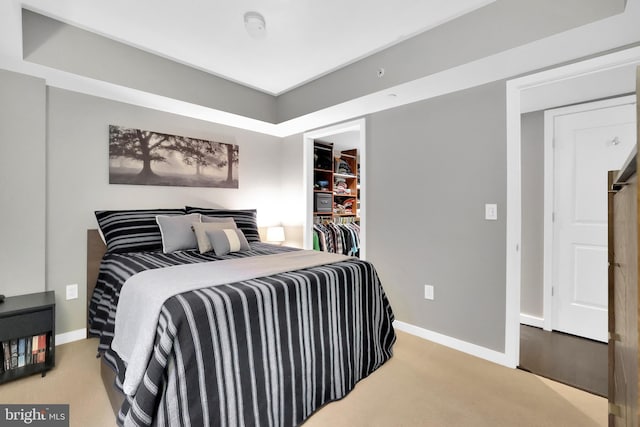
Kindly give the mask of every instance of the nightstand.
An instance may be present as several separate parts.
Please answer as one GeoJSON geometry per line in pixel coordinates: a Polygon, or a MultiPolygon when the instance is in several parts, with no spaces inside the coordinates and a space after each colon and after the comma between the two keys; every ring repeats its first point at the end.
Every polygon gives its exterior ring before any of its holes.
{"type": "Polygon", "coordinates": [[[18,378],[40,372],[44,378],[47,371],[54,367],[55,363],[55,295],[54,291],[49,291],[24,295],[8,297],[0,305],[0,344],[9,343],[9,356],[11,357],[11,344],[16,343],[16,357],[20,357],[19,351],[22,347],[24,359],[21,366],[12,366],[6,370],[4,345],[0,345],[0,360],[3,364],[0,370],[0,384],[18,378]],[[26,353],[30,350],[36,350],[44,353],[43,361],[38,361],[32,352],[31,357],[26,353]],[[23,341],[22,346],[19,341],[23,341]]]}

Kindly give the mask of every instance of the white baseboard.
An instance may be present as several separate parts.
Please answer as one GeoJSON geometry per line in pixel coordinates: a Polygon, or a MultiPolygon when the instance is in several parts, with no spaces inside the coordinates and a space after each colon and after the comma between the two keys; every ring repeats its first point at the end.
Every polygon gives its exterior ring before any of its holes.
{"type": "Polygon", "coordinates": [[[82,328],[84,329],[80,329],[67,332],[66,333],[56,334],[55,340],[56,346],[84,339],[87,337],[87,332],[86,328],[82,328]]]}
{"type": "Polygon", "coordinates": [[[506,354],[464,341],[435,332],[416,326],[403,322],[395,320],[393,324],[397,329],[422,338],[451,348],[507,367],[512,367],[508,362],[506,354]]]}
{"type": "Polygon", "coordinates": [[[526,325],[534,327],[543,328],[544,324],[544,319],[540,317],[525,314],[521,313],[520,316],[520,323],[526,325]]]}
{"type": "MultiPolygon", "coordinates": [[[[401,321],[395,320],[393,324],[397,329],[419,337],[454,349],[504,366],[509,366],[505,354],[474,344],[454,338],[413,325],[401,321]]],[[[56,335],[56,346],[85,339],[87,335],[86,328],[80,329],[56,335]]],[[[531,316],[521,315],[534,320],[539,321],[541,326],[542,319],[531,316]]]]}
{"type": "MultiPolygon", "coordinates": [[[[501,365],[508,366],[505,354],[474,344],[454,338],[416,326],[401,321],[395,320],[393,324],[395,328],[408,333],[422,338],[454,349],[501,365]]],[[[56,346],[85,339],[87,335],[86,328],[80,329],[56,335],[56,346]]],[[[536,319],[535,317],[527,316],[536,319]]]]}

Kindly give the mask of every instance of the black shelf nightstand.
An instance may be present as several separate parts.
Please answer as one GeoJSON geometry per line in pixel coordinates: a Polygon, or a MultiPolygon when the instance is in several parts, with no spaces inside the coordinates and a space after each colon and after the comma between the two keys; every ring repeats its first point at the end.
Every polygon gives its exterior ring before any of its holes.
{"type": "MultiPolygon", "coordinates": [[[[55,293],[51,291],[8,297],[0,305],[0,343],[23,338],[30,339],[35,336],[46,335],[45,354],[45,361],[41,363],[33,363],[8,370],[1,370],[0,377],[0,384],[28,375],[40,372],[44,378],[47,371],[53,368],[55,364],[55,293]]],[[[4,355],[0,347],[0,360],[4,362],[4,355]]]]}

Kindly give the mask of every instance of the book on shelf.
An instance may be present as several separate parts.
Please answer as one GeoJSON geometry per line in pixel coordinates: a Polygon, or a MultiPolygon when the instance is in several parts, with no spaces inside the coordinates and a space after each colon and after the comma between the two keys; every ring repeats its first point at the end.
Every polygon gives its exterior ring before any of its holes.
{"type": "Polygon", "coordinates": [[[38,336],[33,336],[32,339],[32,363],[37,363],[38,347],[38,336]]]}
{"type": "Polygon", "coordinates": [[[26,360],[25,357],[26,338],[21,338],[19,339],[18,340],[18,357],[17,366],[20,367],[26,366],[25,365],[26,360]]]}
{"type": "Polygon", "coordinates": [[[30,337],[31,338],[26,338],[25,357],[25,363],[29,366],[32,362],[32,338],[30,337]]]}
{"type": "Polygon", "coordinates": [[[46,358],[46,336],[47,335],[43,334],[39,336],[38,337],[38,352],[37,363],[44,363],[46,358]]]}
{"type": "Polygon", "coordinates": [[[3,359],[4,363],[4,370],[7,371],[11,369],[10,343],[7,341],[3,342],[2,341],[2,345],[4,357],[3,359]]]}
{"type": "Polygon", "coordinates": [[[0,374],[14,369],[45,362],[47,351],[47,334],[42,334],[29,337],[24,337],[5,341],[0,343],[0,374]]]}
{"type": "Polygon", "coordinates": [[[10,341],[11,349],[11,369],[13,369],[17,367],[18,363],[18,349],[17,340],[15,339],[10,341]]]}

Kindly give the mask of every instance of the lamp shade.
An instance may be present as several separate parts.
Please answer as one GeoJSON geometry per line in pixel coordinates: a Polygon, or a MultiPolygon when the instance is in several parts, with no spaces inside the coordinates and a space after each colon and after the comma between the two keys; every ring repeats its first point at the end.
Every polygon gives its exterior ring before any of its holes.
{"type": "Polygon", "coordinates": [[[267,236],[266,238],[267,242],[275,242],[280,243],[284,242],[285,238],[284,229],[282,226],[273,226],[267,228],[267,236]]]}

